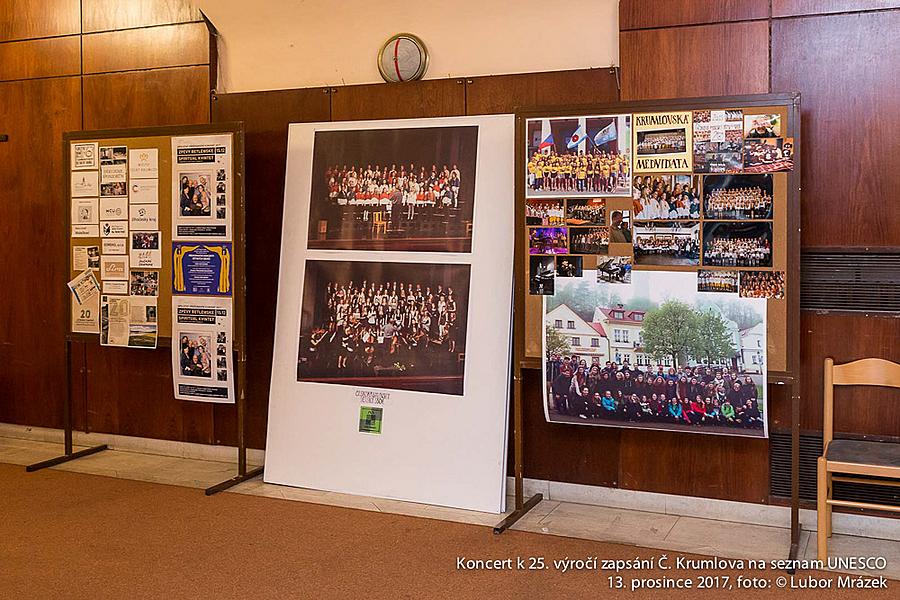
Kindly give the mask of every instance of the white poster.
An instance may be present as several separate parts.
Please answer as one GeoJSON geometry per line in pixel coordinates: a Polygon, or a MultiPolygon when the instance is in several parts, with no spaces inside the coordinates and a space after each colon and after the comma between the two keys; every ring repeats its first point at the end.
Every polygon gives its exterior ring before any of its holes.
{"type": "Polygon", "coordinates": [[[128,202],[126,197],[102,197],[99,199],[100,219],[106,221],[123,220],[128,218],[128,202]]]}
{"type": "Polygon", "coordinates": [[[71,173],[71,197],[94,197],[99,196],[100,192],[99,181],[99,175],[97,171],[79,171],[71,173]]]}
{"type": "Polygon", "coordinates": [[[99,225],[98,198],[72,198],[72,210],[71,223],[74,225],[89,225],[87,224],[99,225]]]}
{"type": "Polygon", "coordinates": [[[131,149],[129,152],[129,174],[131,179],[155,179],[159,177],[158,160],[158,149],[154,148],[147,148],[143,149],[131,149]]]}
{"type": "Polygon", "coordinates": [[[172,137],[172,240],[212,240],[231,241],[232,179],[232,134],[172,137]]]}
{"type": "Polygon", "coordinates": [[[130,206],[130,229],[136,231],[159,230],[158,213],[158,205],[146,204],[139,204],[130,206]]]}
{"type": "Polygon", "coordinates": [[[134,179],[130,182],[129,189],[129,199],[132,204],[158,204],[158,180],[154,179],[138,180],[134,179]]]}
{"type": "Polygon", "coordinates": [[[161,251],[160,247],[161,239],[160,231],[138,231],[130,233],[130,256],[132,268],[161,268],[161,251]]]}
{"type": "Polygon", "coordinates": [[[72,142],[70,145],[70,166],[72,170],[80,170],[91,169],[96,170],[98,167],[98,142],[72,142]]]}
{"type": "Polygon", "coordinates": [[[504,511],[514,222],[514,120],[511,115],[344,123],[292,124],[289,129],[282,253],[267,441],[266,482],[494,512],[504,511]],[[379,186],[379,196],[366,198],[349,192],[355,185],[379,186]],[[361,298],[360,319],[348,318],[347,298],[361,298]],[[367,165],[393,165],[395,173],[377,173],[367,165]],[[346,228],[345,218],[362,225],[346,228]],[[332,179],[340,189],[332,195],[332,179]]]}
{"type": "Polygon", "coordinates": [[[233,326],[232,299],[189,296],[172,296],[172,359],[174,394],[177,399],[224,403],[234,403],[234,374],[232,360],[233,326]]]}
{"type": "Polygon", "coordinates": [[[129,297],[123,296],[101,295],[100,300],[101,307],[100,330],[100,345],[128,347],[130,314],[129,297]]]}

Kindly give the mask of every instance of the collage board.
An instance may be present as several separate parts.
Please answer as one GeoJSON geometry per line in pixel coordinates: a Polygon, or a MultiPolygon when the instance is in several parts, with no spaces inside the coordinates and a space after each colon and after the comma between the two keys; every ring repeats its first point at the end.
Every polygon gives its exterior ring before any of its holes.
{"type": "Polygon", "coordinates": [[[545,380],[545,414],[549,421],[756,436],[766,436],[767,299],[785,299],[784,243],[776,212],[785,208],[786,172],[793,169],[793,139],[786,136],[786,115],[778,109],[761,110],[736,108],[538,118],[525,120],[525,211],[528,295],[543,297],[542,356],[545,380]]]}

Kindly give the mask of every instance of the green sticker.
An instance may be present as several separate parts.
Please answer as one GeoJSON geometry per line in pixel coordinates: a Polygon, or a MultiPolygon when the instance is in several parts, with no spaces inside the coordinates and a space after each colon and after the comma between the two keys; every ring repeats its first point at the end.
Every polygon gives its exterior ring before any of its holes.
{"type": "Polygon", "coordinates": [[[383,413],[383,408],[378,407],[360,406],[359,428],[359,432],[377,434],[381,434],[383,413]]]}

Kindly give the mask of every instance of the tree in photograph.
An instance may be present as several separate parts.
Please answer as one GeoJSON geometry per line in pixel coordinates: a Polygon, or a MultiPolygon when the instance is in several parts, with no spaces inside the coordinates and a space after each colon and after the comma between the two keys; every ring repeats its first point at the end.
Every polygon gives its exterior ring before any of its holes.
{"type": "Polygon", "coordinates": [[[567,339],[566,336],[554,327],[548,324],[546,328],[546,349],[548,356],[553,354],[562,355],[570,353],[571,348],[567,339]]]}
{"type": "Polygon", "coordinates": [[[697,333],[694,347],[690,354],[696,359],[705,360],[708,365],[719,360],[732,359],[736,352],[731,335],[723,318],[715,311],[710,309],[697,313],[697,333]]]}
{"type": "Polygon", "coordinates": [[[646,353],[656,360],[670,358],[674,367],[678,368],[679,360],[685,360],[687,356],[692,356],[697,345],[697,340],[699,320],[698,315],[689,305],[677,300],[668,300],[657,309],[648,312],[643,321],[642,330],[642,340],[646,353]]]}

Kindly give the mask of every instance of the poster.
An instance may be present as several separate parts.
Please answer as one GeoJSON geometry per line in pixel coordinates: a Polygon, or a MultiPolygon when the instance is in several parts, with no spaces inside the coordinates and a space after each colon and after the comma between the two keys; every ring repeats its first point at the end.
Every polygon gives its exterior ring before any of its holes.
{"type": "Polygon", "coordinates": [[[157,231],[132,231],[130,234],[130,260],[132,267],[139,268],[161,268],[161,232],[157,231]]]}
{"type": "Polygon", "coordinates": [[[216,298],[172,296],[172,364],[175,395],[176,399],[226,403],[234,403],[234,374],[232,362],[232,318],[232,300],[228,298],[216,298]]]}
{"type": "Polygon", "coordinates": [[[172,137],[172,240],[197,239],[231,241],[231,229],[233,197],[232,164],[232,134],[172,137]]]}
{"type": "Polygon", "coordinates": [[[72,197],[96,197],[100,195],[99,178],[99,173],[96,171],[78,171],[71,173],[71,178],[70,189],[72,197]]]}
{"type": "Polygon", "coordinates": [[[131,149],[129,152],[129,161],[128,163],[129,175],[131,179],[157,179],[159,175],[158,160],[158,149],[154,148],[146,148],[142,149],[131,149]]]}
{"type": "Polygon", "coordinates": [[[70,145],[70,166],[72,170],[96,170],[98,167],[98,142],[72,142],[70,145]]]}
{"type": "Polygon", "coordinates": [[[156,348],[158,335],[157,314],[157,297],[146,297],[130,296],[129,301],[128,346],[134,348],[145,348],[152,349],[156,348]]]}
{"type": "Polygon", "coordinates": [[[515,143],[514,116],[488,116],[360,122],[292,124],[289,133],[281,260],[267,438],[266,482],[496,512],[505,506],[505,456],[509,379],[505,371],[510,359],[511,296],[515,175],[512,155],[515,143]],[[360,175],[368,181],[360,198],[342,185],[361,190],[360,175]],[[458,444],[464,431],[466,452],[446,452],[458,444]],[[336,188],[322,199],[322,182],[333,182],[336,188]],[[295,458],[310,453],[320,457],[315,464],[295,458]],[[366,456],[367,469],[359,469],[359,456],[366,456]]]}
{"type": "Polygon", "coordinates": [[[158,180],[154,179],[140,180],[134,179],[129,182],[129,200],[131,204],[158,204],[159,187],[158,180]]]}
{"type": "Polygon", "coordinates": [[[767,385],[766,301],[698,291],[698,275],[693,272],[659,271],[634,271],[629,286],[609,286],[586,270],[584,278],[556,279],[557,294],[544,298],[543,347],[544,412],[548,422],[758,437],[767,437],[767,385]]]}
{"type": "Polygon", "coordinates": [[[95,296],[81,304],[75,301],[70,302],[71,310],[71,331],[74,333],[97,334],[100,330],[100,295],[95,296]]]}
{"type": "Polygon", "coordinates": [[[100,290],[100,287],[95,275],[91,269],[85,269],[67,284],[72,294],[75,301],[78,305],[83,305],[98,295],[100,290]]]}
{"type": "Polygon", "coordinates": [[[532,119],[526,122],[526,198],[559,196],[572,197],[597,196],[626,196],[630,194],[632,166],[631,114],[532,119]]]}
{"type": "Polygon", "coordinates": [[[231,243],[206,243],[172,242],[172,289],[174,294],[220,296],[232,296],[233,256],[231,243]]]}
{"type": "Polygon", "coordinates": [[[129,297],[108,295],[101,295],[100,339],[101,345],[127,347],[129,339],[129,330],[130,314],[129,297]]]}
{"type": "Polygon", "coordinates": [[[646,113],[633,115],[634,121],[633,132],[634,172],[690,172],[692,168],[692,111],[678,111],[674,112],[646,113]]]}
{"type": "Polygon", "coordinates": [[[87,269],[100,270],[100,248],[94,244],[90,246],[72,246],[73,255],[72,260],[72,269],[80,272],[87,269]]]}

